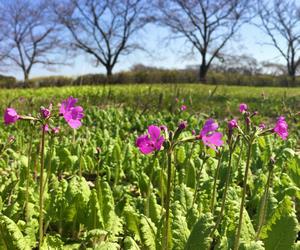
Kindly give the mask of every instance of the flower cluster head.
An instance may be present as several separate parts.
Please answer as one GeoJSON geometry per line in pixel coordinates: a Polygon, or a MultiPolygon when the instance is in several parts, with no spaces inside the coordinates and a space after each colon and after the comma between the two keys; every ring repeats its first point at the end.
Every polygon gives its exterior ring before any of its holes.
{"type": "Polygon", "coordinates": [[[83,112],[83,108],[80,106],[75,106],[78,100],[77,98],[69,97],[68,99],[64,100],[61,104],[59,112],[60,115],[62,115],[71,128],[77,129],[78,128],[82,125],[81,120],[84,116],[83,112]]]}
{"type": "Polygon", "coordinates": [[[161,128],[154,125],[150,125],[148,128],[148,134],[142,135],[138,137],[136,141],[136,145],[139,149],[141,153],[145,154],[149,154],[153,152],[154,151],[158,151],[161,149],[163,142],[164,144],[165,139],[163,135],[161,135],[161,128]]]}
{"type": "Polygon", "coordinates": [[[41,107],[40,111],[42,118],[47,119],[50,117],[51,113],[52,105],[50,104],[49,108],[41,107]]]}
{"type": "Polygon", "coordinates": [[[281,116],[277,119],[277,121],[273,130],[274,132],[284,140],[286,140],[288,136],[288,125],[285,120],[285,117],[281,116]]]}
{"type": "Polygon", "coordinates": [[[178,128],[178,129],[182,130],[186,128],[188,125],[187,121],[183,121],[179,123],[178,128]]]}
{"type": "Polygon", "coordinates": [[[200,140],[201,138],[204,144],[205,145],[213,149],[213,150],[217,150],[217,147],[219,147],[223,145],[222,137],[223,137],[222,133],[216,131],[218,128],[218,123],[214,121],[214,120],[210,118],[205,123],[201,131],[200,130],[200,134],[198,137],[200,140]]]}
{"type": "Polygon", "coordinates": [[[182,105],[180,108],[181,111],[185,111],[187,108],[187,106],[186,105],[182,105]]]}
{"type": "Polygon", "coordinates": [[[260,129],[263,130],[267,127],[266,126],[264,123],[260,123],[259,126],[260,129]]]}
{"type": "Polygon", "coordinates": [[[236,120],[234,119],[233,119],[229,121],[228,124],[228,128],[229,130],[233,130],[233,129],[238,127],[238,124],[236,120]]]}
{"type": "Polygon", "coordinates": [[[50,133],[51,132],[53,134],[58,134],[60,132],[60,128],[59,127],[55,127],[51,128],[51,131],[48,124],[44,124],[46,125],[42,125],[42,130],[43,128],[44,132],[50,133]]]}
{"type": "Polygon", "coordinates": [[[4,121],[5,125],[13,124],[14,123],[19,119],[20,119],[20,117],[17,113],[15,109],[11,108],[7,108],[4,113],[4,121]]]}
{"type": "Polygon", "coordinates": [[[239,110],[241,113],[245,113],[248,109],[248,108],[247,104],[243,103],[242,102],[239,106],[239,110]]]}

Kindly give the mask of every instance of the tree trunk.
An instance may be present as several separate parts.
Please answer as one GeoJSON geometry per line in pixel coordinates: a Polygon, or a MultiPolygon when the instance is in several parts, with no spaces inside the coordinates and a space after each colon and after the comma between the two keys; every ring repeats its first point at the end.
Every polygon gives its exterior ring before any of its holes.
{"type": "Polygon", "coordinates": [[[200,66],[199,73],[199,78],[200,82],[205,83],[206,83],[206,77],[208,69],[208,66],[207,65],[202,63],[200,66]]]}
{"type": "MultiPolygon", "coordinates": [[[[291,79],[292,86],[294,86],[296,78],[296,69],[290,66],[290,68],[288,65],[288,74],[291,79]]],[[[287,86],[289,86],[289,80],[288,78],[287,86]]]]}
{"type": "Polygon", "coordinates": [[[29,86],[29,76],[28,72],[25,71],[24,74],[24,87],[28,88],[29,86]]]}
{"type": "Polygon", "coordinates": [[[107,65],[106,68],[106,74],[107,78],[106,83],[108,83],[108,84],[112,82],[112,66],[111,65],[107,65]]]}

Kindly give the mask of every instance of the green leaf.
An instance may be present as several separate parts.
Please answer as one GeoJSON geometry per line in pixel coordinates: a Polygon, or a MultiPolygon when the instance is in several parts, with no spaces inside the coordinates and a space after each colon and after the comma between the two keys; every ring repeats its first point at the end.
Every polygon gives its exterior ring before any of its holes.
{"type": "Polygon", "coordinates": [[[101,210],[100,208],[96,190],[92,190],[90,198],[88,205],[87,215],[88,213],[88,215],[85,221],[84,222],[87,227],[88,231],[89,230],[97,228],[104,228],[103,219],[101,214],[101,210]]]}
{"type": "Polygon", "coordinates": [[[246,242],[248,243],[242,242],[241,243],[239,249],[242,250],[265,250],[263,243],[264,242],[258,241],[252,241],[250,242],[246,242]]]}
{"type": "Polygon", "coordinates": [[[141,218],[140,223],[143,241],[144,245],[150,250],[156,250],[156,241],[157,235],[156,237],[157,231],[157,229],[153,222],[152,222],[150,218],[146,218],[148,217],[142,215],[141,218]]]}
{"type": "Polygon", "coordinates": [[[140,241],[141,241],[139,216],[138,215],[131,206],[127,205],[124,209],[123,214],[124,219],[126,226],[126,227],[129,231],[133,233],[134,237],[135,240],[140,241]]]}
{"type": "Polygon", "coordinates": [[[283,201],[279,204],[277,208],[271,217],[266,223],[261,232],[260,237],[264,242],[266,250],[281,250],[292,249],[294,243],[296,239],[299,228],[298,222],[293,207],[293,203],[289,197],[285,197],[283,201]]]}
{"type": "Polygon", "coordinates": [[[185,250],[205,249],[209,249],[212,241],[212,237],[209,237],[211,231],[214,225],[213,221],[213,217],[211,213],[207,213],[202,215],[198,221],[194,226],[191,233],[185,246],[185,250]]]}
{"type": "Polygon", "coordinates": [[[140,250],[140,249],[136,242],[131,237],[127,236],[126,237],[124,240],[124,250],[140,250]]]}
{"type": "Polygon", "coordinates": [[[122,227],[120,218],[116,215],[115,210],[115,206],[113,194],[111,189],[109,185],[106,181],[101,180],[97,180],[96,185],[97,194],[98,198],[99,206],[100,207],[104,225],[104,230],[109,231],[114,235],[116,235],[121,232],[122,232],[122,227]]]}
{"type": "Polygon", "coordinates": [[[176,159],[178,163],[183,164],[186,158],[186,154],[185,149],[183,146],[180,146],[176,152],[176,159]]]}
{"type": "Polygon", "coordinates": [[[183,208],[182,207],[177,200],[173,206],[172,211],[173,216],[171,228],[172,228],[173,250],[180,250],[184,249],[184,247],[190,234],[190,233],[184,212],[183,208]]]}
{"type": "Polygon", "coordinates": [[[61,240],[59,235],[46,235],[43,242],[41,249],[42,250],[61,250],[65,249],[63,245],[63,241],[61,240]]]}
{"type": "Polygon", "coordinates": [[[116,243],[109,242],[105,243],[101,245],[94,248],[94,250],[120,250],[120,246],[116,243]]]}
{"type": "Polygon", "coordinates": [[[4,215],[0,214],[0,249],[3,250],[10,250],[14,249],[19,250],[30,250],[31,248],[21,232],[17,225],[10,219],[4,215]]]}

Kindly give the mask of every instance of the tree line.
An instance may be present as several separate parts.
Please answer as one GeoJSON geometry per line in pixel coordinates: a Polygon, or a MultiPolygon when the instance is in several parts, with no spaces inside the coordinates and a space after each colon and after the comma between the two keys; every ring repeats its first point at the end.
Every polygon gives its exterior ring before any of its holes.
{"type": "Polygon", "coordinates": [[[23,72],[24,82],[29,84],[29,77],[33,67],[38,64],[49,67],[68,64],[69,58],[73,58],[79,52],[88,54],[94,64],[105,68],[107,81],[111,81],[113,70],[121,56],[127,55],[138,49],[144,49],[137,38],[149,23],[170,29],[169,39],[184,38],[193,51],[197,52],[199,60],[198,81],[205,82],[213,63],[224,59],[224,48],[246,22],[254,25],[265,33],[269,39],[269,45],[275,47],[286,63],[286,73],[294,82],[300,65],[300,6],[298,1],[294,0],[187,0],[49,0],[0,0],[0,63],[2,67],[15,67],[23,72]]]}

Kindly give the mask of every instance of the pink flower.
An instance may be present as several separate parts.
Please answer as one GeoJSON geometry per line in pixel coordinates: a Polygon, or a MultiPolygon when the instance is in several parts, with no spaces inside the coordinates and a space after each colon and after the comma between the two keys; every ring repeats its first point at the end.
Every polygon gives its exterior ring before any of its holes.
{"type": "Polygon", "coordinates": [[[186,128],[188,124],[187,121],[183,121],[179,123],[178,128],[178,129],[182,130],[186,128]]]}
{"type": "Polygon", "coordinates": [[[42,107],[40,110],[41,114],[44,119],[46,119],[50,117],[51,113],[50,109],[49,109],[42,107]]]}
{"type": "Polygon", "coordinates": [[[20,120],[20,116],[17,113],[15,109],[11,108],[7,108],[5,111],[4,116],[4,121],[5,125],[11,124],[15,123],[19,118],[20,120]]]}
{"type": "Polygon", "coordinates": [[[185,111],[187,108],[187,106],[186,105],[182,105],[180,109],[181,111],[185,111]]]}
{"type": "Polygon", "coordinates": [[[288,136],[288,125],[285,120],[285,118],[286,117],[280,116],[277,120],[276,124],[273,130],[274,130],[274,132],[284,140],[286,140],[288,136]]]}
{"type": "Polygon", "coordinates": [[[58,134],[60,130],[60,128],[59,127],[56,127],[52,128],[52,133],[54,134],[58,134]]]}
{"type": "Polygon", "coordinates": [[[64,118],[66,120],[70,127],[75,129],[79,128],[82,124],[80,120],[84,117],[83,110],[84,109],[80,106],[75,106],[76,102],[77,104],[77,99],[72,97],[67,98],[69,99],[64,100],[61,104],[59,112],[64,118]]]}
{"type": "Polygon", "coordinates": [[[223,136],[222,133],[218,132],[215,132],[209,135],[206,135],[202,137],[202,142],[203,140],[204,145],[208,146],[214,150],[217,150],[217,147],[219,147],[223,145],[222,136],[223,136]]]}
{"type": "Polygon", "coordinates": [[[243,103],[242,102],[239,106],[239,109],[241,113],[245,113],[243,112],[247,111],[248,107],[247,104],[243,103]]]}
{"type": "Polygon", "coordinates": [[[262,124],[259,124],[259,128],[262,130],[266,128],[266,125],[264,123],[260,123],[262,124]]]}
{"type": "Polygon", "coordinates": [[[200,132],[200,136],[203,136],[210,132],[212,132],[218,129],[218,124],[211,118],[207,120],[204,125],[201,131],[200,132]]]}
{"type": "Polygon", "coordinates": [[[154,151],[158,151],[160,150],[162,145],[165,140],[163,136],[161,134],[161,129],[158,127],[154,125],[150,125],[148,128],[148,134],[139,136],[136,141],[136,145],[139,149],[141,153],[145,154],[149,154],[153,152],[154,151]]]}
{"type": "Polygon", "coordinates": [[[45,131],[43,132],[49,132],[49,128],[48,124],[44,124],[46,125],[42,125],[41,129],[45,131]]]}
{"type": "Polygon", "coordinates": [[[232,120],[228,122],[228,126],[229,130],[233,130],[233,128],[237,128],[238,126],[237,121],[234,119],[232,119],[232,120]]]}
{"type": "Polygon", "coordinates": [[[223,145],[222,136],[223,136],[222,133],[218,132],[214,132],[218,129],[218,125],[213,119],[209,118],[205,123],[202,129],[198,138],[203,140],[204,145],[205,145],[213,149],[213,150],[217,150],[217,147],[219,147],[223,145]]]}

